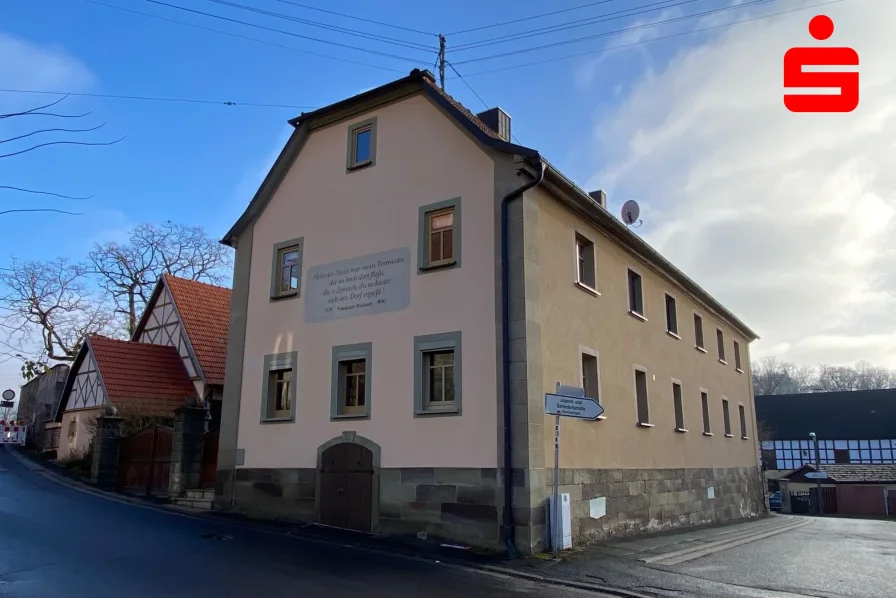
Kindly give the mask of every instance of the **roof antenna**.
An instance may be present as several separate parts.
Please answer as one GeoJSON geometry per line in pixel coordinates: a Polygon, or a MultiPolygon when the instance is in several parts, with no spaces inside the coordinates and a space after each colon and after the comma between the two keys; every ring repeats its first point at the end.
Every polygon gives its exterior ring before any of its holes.
{"type": "Polygon", "coordinates": [[[640,227],[642,225],[643,221],[639,219],[640,211],[639,204],[634,200],[628,200],[622,205],[621,215],[622,221],[628,226],[636,228],[640,227]]]}

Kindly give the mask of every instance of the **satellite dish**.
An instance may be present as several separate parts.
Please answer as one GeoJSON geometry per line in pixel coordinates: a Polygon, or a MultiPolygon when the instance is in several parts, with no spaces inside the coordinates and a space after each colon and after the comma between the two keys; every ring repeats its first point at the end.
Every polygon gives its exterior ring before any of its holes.
{"type": "Polygon", "coordinates": [[[621,211],[621,218],[624,223],[629,226],[640,225],[641,221],[639,220],[640,210],[639,204],[634,200],[628,200],[623,204],[621,211]]]}
{"type": "Polygon", "coordinates": [[[2,398],[7,401],[11,401],[16,397],[15,393],[12,389],[8,389],[2,392],[2,398]]]}

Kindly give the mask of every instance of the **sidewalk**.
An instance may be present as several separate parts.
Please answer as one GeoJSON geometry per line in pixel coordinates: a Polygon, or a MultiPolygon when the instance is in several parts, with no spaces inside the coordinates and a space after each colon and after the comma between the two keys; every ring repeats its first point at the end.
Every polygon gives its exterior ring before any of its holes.
{"type": "Polygon", "coordinates": [[[337,545],[404,558],[433,562],[565,587],[588,591],[597,596],[631,598],[649,598],[644,594],[612,587],[592,581],[554,575],[546,568],[527,565],[528,563],[545,562],[538,557],[511,560],[504,556],[454,548],[431,540],[407,539],[360,533],[314,524],[298,524],[278,521],[253,519],[239,514],[225,511],[205,511],[101,490],[79,479],[64,474],[51,464],[38,461],[16,449],[10,448],[5,451],[25,468],[58,484],[105,499],[200,520],[210,521],[303,540],[337,545]]]}

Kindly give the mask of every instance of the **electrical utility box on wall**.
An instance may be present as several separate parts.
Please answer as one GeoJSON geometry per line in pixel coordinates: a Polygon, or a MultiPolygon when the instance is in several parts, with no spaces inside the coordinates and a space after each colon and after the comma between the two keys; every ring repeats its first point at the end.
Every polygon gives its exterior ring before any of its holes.
{"type": "MultiPolygon", "coordinates": [[[[572,548],[571,521],[571,510],[570,495],[566,493],[559,494],[560,504],[560,523],[561,541],[559,546],[560,550],[572,548]]],[[[549,548],[553,548],[552,540],[553,536],[552,529],[553,517],[552,513],[554,496],[550,495],[546,504],[546,544],[549,548]]]]}

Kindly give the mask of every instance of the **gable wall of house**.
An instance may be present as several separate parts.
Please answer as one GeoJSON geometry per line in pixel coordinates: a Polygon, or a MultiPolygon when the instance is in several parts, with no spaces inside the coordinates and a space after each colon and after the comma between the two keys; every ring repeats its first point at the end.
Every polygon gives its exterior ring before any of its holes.
{"type": "Polygon", "coordinates": [[[167,345],[176,348],[183,361],[185,369],[193,382],[199,397],[204,397],[204,386],[198,364],[189,348],[188,338],[168,289],[163,286],[155,303],[146,307],[150,313],[138,341],[159,345],[167,345]]]}
{"type": "Polygon", "coordinates": [[[316,467],[318,446],[351,430],[382,447],[382,467],[495,467],[497,463],[495,244],[494,161],[424,96],[416,95],[311,133],[295,164],[254,226],[239,421],[239,448],[244,450],[246,468],[316,467]],[[305,320],[311,268],[391,250],[406,250],[409,261],[409,306],[397,311],[310,323],[305,320]],[[428,417],[414,416],[414,336],[462,332],[462,414],[428,417]],[[331,420],[331,374],[333,347],[371,342],[373,367],[369,419],[331,420]],[[461,267],[417,274],[420,207],[461,197],[461,267]],[[265,355],[297,352],[295,422],[260,423],[265,355]],[[301,296],[279,300],[271,300],[271,273],[275,244],[299,238],[304,240],[301,296]],[[345,171],[349,126],[376,117],[376,165],[353,172],[345,171]]]}
{"type": "Polygon", "coordinates": [[[78,368],[67,402],[66,411],[104,406],[109,402],[92,354],[88,352],[78,368]]]}

